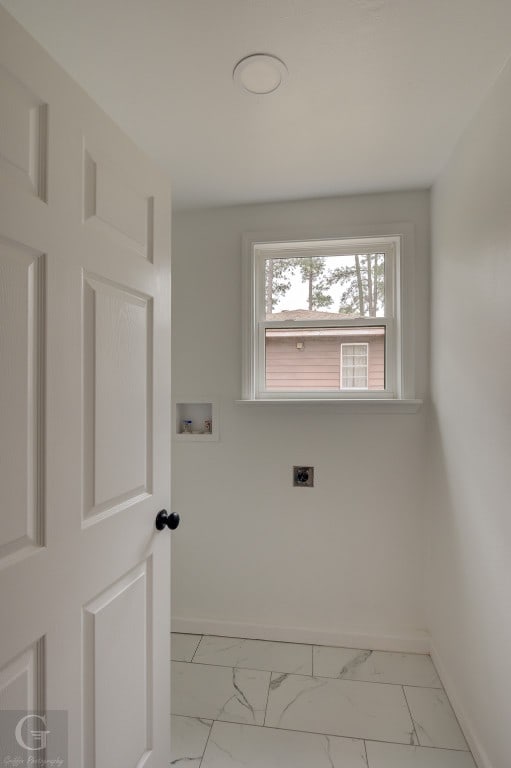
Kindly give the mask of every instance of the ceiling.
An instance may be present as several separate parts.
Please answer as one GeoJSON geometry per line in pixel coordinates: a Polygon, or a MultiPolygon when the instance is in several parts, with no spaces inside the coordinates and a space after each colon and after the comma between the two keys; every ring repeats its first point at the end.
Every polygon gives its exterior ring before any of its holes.
{"type": "Polygon", "coordinates": [[[0,0],[4,5],[142,148],[171,174],[176,208],[304,198],[429,186],[443,166],[460,135],[511,54],[511,0],[0,0]],[[275,93],[259,97],[237,90],[231,75],[237,60],[257,51],[274,54],[286,63],[290,75],[285,85],[275,93]]]}

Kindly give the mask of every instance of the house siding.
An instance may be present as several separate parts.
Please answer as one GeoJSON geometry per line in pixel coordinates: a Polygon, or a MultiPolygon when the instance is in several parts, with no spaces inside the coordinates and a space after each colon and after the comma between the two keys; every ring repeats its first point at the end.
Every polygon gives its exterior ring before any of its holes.
{"type": "Polygon", "coordinates": [[[270,390],[291,390],[295,389],[340,390],[341,362],[341,343],[368,343],[368,390],[383,390],[385,385],[385,374],[384,370],[385,352],[384,337],[364,336],[337,336],[333,338],[268,338],[266,344],[266,387],[270,390]],[[297,342],[303,342],[303,348],[297,348],[297,342]]]}

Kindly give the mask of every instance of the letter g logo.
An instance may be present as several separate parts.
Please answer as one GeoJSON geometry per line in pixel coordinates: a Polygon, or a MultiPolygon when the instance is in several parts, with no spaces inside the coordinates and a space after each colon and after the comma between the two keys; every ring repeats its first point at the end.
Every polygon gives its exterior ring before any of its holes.
{"type": "Polygon", "coordinates": [[[29,751],[38,751],[45,748],[47,745],[47,736],[51,731],[46,730],[46,718],[40,715],[34,714],[24,716],[24,717],[19,720],[15,730],[15,736],[18,743],[21,747],[29,751]],[[30,730],[31,742],[32,746],[26,743],[23,736],[22,730],[24,723],[31,719],[37,720],[41,721],[44,726],[45,730],[30,730]]]}

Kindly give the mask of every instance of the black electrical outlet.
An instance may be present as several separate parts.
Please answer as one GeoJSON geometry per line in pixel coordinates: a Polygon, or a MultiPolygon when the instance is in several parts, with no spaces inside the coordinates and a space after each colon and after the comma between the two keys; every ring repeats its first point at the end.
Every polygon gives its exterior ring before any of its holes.
{"type": "Polygon", "coordinates": [[[298,487],[314,487],[314,467],[308,466],[293,466],[293,486],[298,487]]]}

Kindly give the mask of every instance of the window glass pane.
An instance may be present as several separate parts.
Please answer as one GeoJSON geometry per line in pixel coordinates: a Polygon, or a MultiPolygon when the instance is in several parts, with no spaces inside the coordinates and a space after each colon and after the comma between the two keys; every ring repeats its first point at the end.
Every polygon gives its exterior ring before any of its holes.
{"type": "Polygon", "coordinates": [[[385,390],[385,327],[323,328],[294,328],[267,328],[265,332],[265,388],[269,391],[334,391],[354,389],[385,390]]]}
{"type": "Polygon", "coordinates": [[[288,320],[383,317],[385,313],[385,256],[381,253],[365,253],[349,255],[334,255],[284,258],[266,258],[265,263],[265,310],[267,319],[288,320]]]}

